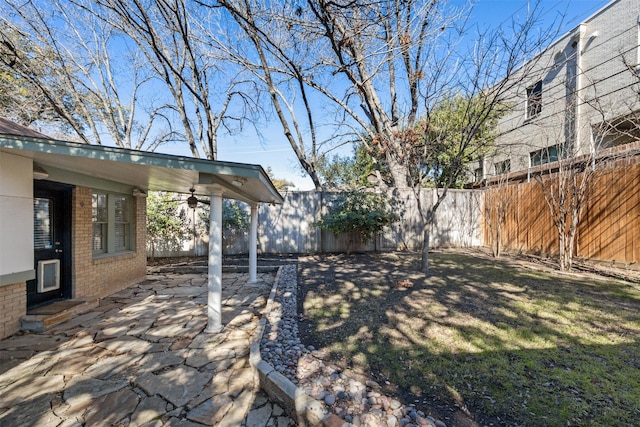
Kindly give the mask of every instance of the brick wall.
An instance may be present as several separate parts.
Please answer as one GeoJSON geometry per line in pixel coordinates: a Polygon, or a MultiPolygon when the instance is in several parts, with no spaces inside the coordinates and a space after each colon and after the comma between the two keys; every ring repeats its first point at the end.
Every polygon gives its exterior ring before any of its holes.
{"type": "MultiPolygon", "coordinates": [[[[146,198],[134,198],[135,222],[135,238],[133,251],[117,255],[94,258],[92,251],[92,216],[91,207],[92,189],[84,187],[76,187],[73,191],[72,222],[73,226],[72,236],[73,242],[73,298],[104,297],[145,279],[146,273],[146,198]]],[[[0,340],[20,331],[20,318],[26,314],[26,282],[20,282],[0,287],[0,340]]]]}
{"type": "Polygon", "coordinates": [[[92,210],[91,206],[92,188],[75,187],[73,195],[73,270],[74,298],[104,297],[145,279],[146,273],[146,198],[133,198],[135,217],[134,225],[135,231],[134,251],[121,254],[94,258],[92,251],[92,210]]]}
{"type": "Polygon", "coordinates": [[[0,339],[6,338],[20,330],[20,318],[26,314],[26,282],[21,282],[0,287],[0,339]]]}

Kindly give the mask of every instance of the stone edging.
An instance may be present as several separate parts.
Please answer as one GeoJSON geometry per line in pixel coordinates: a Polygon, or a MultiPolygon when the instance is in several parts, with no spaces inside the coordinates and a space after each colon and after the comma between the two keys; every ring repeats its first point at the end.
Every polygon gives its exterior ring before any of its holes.
{"type": "Polygon", "coordinates": [[[278,269],[266,306],[265,311],[260,321],[253,337],[250,349],[250,363],[258,375],[259,386],[275,401],[279,403],[300,427],[311,426],[326,426],[333,415],[327,412],[323,404],[307,395],[303,389],[299,388],[291,381],[279,372],[275,370],[273,366],[261,358],[260,344],[266,327],[267,315],[271,312],[279,284],[283,266],[278,269]]]}

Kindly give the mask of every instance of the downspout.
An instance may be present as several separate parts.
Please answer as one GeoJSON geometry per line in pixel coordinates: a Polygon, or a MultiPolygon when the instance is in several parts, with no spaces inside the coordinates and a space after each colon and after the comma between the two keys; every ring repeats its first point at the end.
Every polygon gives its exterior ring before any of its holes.
{"type": "MultiPolygon", "coordinates": [[[[586,24],[579,24],[577,37],[576,64],[575,91],[575,97],[576,103],[575,110],[574,131],[576,148],[575,153],[578,154],[578,152],[582,150],[582,128],[581,124],[582,120],[583,87],[583,62],[582,57],[584,52],[585,46],[584,34],[586,33],[586,24]]],[[[591,146],[589,150],[595,150],[595,147],[591,146]]]]}

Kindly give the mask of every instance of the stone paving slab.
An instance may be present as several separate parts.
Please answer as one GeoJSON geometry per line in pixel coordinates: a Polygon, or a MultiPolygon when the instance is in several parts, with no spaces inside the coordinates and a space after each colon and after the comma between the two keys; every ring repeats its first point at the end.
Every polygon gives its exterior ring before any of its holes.
{"type": "Polygon", "coordinates": [[[281,408],[257,389],[256,373],[249,365],[249,349],[274,281],[274,273],[259,273],[257,283],[248,283],[248,274],[233,273],[223,274],[223,331],[218,334],[206,334],[206,272],[181,274],[165,268],[152,271],[147,280],[103,299],[98,307],[58,325],[41,334],[18,334],[0,341],[0,426],[59,426],[102,425],[160,427],[176,426],[193,427],[208,425],[253,427],[288,427],[294,425],[281,408]]]}

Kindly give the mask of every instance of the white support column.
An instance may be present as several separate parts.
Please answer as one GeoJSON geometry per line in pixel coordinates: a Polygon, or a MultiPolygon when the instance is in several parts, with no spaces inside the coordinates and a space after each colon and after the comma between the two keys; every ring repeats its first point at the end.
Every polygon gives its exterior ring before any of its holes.
{"type": "Polygon", "coordinates": [[[251,203],[251,212],[250,216],[251,224],[249,240],[249,282],[254,284],[257,280],[257,239],[258,217],[258,203],[251,203]]]}
{"type": "Polygon", "coordinates": [[[221,332],[223,328],[222,321],[222,310],[221,306],[222,294],[222,191],[219,189],[213,189],[211,193],[210,216],[208,267],[208,322],[205,333],[217,333],[221,332]]]}

